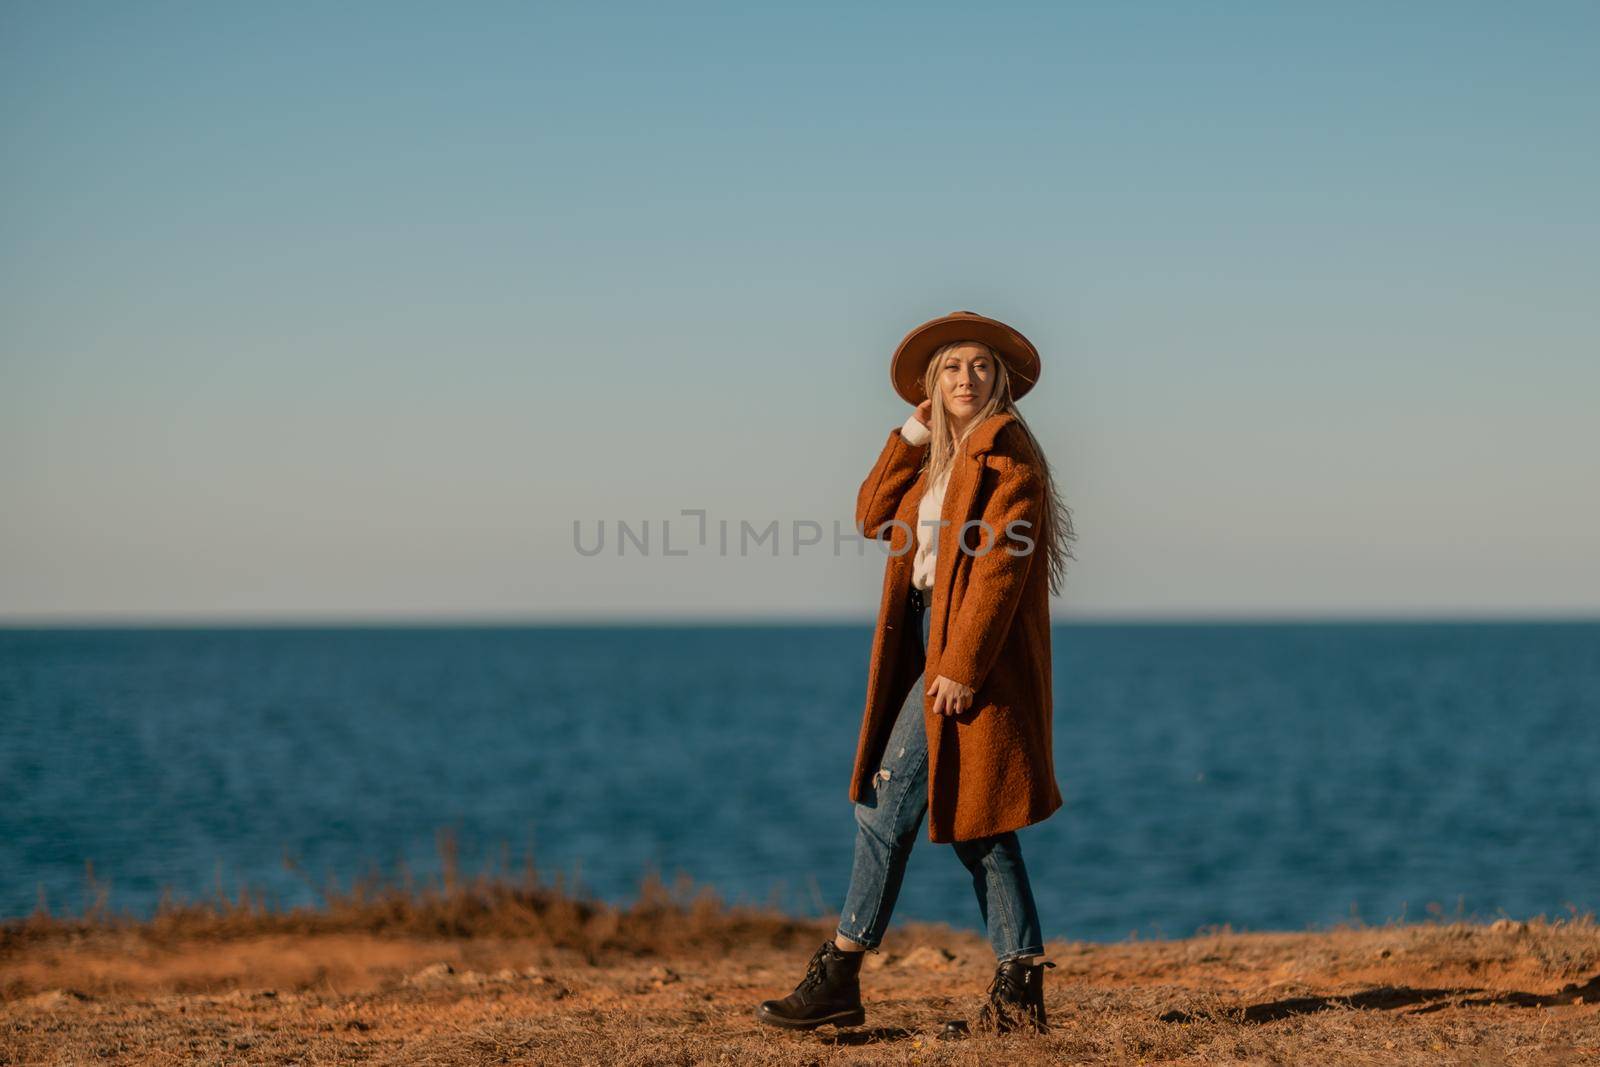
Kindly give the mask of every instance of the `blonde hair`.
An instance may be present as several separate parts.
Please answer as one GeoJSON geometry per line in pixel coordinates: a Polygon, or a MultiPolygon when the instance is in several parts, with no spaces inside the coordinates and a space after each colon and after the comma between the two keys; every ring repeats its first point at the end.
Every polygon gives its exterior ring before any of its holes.
{"type": "Polygon", "coordinates": [[[935,350],[924,371],[924,392],[933,401],[930,407],[931,445],[927,461],[928,482],[932,483],[950,468],[971,432],[996,412],[1010,414],[1021,428],[1035,455],[1045,483],[1045,504],[1037,540],[1045,545],[1051,594],[1059,594],[1064,583],[1067,561],[1076,558],[1071,548],[1077,537],[1070,510],[1060,494],[1044,451],[1012,398],[1009,369],[992,347],[977,341],[952,341],[935,350]],[[938,381],[943,359],[955,349],[975,346],[987,353],[993,372],[993,386],[984,407],[969,421],[959,439],[954,439],[938,381]]]}

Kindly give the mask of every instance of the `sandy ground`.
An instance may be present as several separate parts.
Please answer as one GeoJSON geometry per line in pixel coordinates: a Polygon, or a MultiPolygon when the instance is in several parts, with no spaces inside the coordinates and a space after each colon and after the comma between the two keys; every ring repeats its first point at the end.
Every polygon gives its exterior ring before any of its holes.
{"type": "Polygon", "coordinates": [[[515,937],[432,937],[395,933],[307,932],[217,937],[151,937],[135,928],[9,940],[0,951],[0,1063],[538,1063],[737,1064],[1074,1062],[1145,1063],[1600,1063],[1600,928],[1584,919],[1574,923],[1420,924],[1301,933],[1221,933],[1189,939],[1106,944],[1050,942],[1046,994],[1053,1031],[1045,1036],[978,1037],[952,1044],[934,1039],[942,1020],[973,1013],[993,975],[993,956],[978,935],[937,926],[902,926],[863,969],[866,1028],[790,1034],[754,1022],[755,1003],[790,991],[826,930],[825,924],[795,924],[756,943],[742,934],[721,946],[664,951],[613,947],[596,954],[515,937]]]}

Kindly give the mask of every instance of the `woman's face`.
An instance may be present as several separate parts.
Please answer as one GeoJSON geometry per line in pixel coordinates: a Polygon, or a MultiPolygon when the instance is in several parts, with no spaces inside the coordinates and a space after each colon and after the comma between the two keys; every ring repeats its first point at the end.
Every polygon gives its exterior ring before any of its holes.
{"type": "Polygon", "coordinates": [[[993,360],[987,349],[976,345],[962,345],[945,354],[942,359],[937,378],[945,410],[958,426],[967,422],[983,408],[993,391],[995,370],[993,360]]]}

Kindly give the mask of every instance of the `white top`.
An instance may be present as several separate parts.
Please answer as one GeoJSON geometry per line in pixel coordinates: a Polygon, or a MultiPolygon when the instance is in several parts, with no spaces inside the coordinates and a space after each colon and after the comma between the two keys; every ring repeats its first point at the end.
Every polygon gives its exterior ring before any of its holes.
{"type": "MultiPolygon", "coordinates": [[[[943,500],[952,467],[946,469],[943,475],[927,486],[920,502],[916,533],[916,545],[913,560],[912,585],[925,591],[932,589],[935,578],[937,542],[943,500]]],[[[930,439],[932,431],[912,414],[900,430],[902,436],[912,444],[919,445],[930,439]]]]}

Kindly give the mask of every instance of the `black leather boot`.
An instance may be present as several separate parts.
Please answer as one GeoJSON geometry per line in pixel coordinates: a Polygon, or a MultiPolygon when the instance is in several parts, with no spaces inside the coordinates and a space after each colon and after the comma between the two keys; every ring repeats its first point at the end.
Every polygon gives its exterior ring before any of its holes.
{"type": "Polygon", "coordinates": [[[1045,969],[1056,965],[1049,960],[1033,965],[1014,960],[999,964],[988,992],[988,1000],[980,1010],[976,1021],[970,1028],[966,1020],[953,1020],[946,1023],[940,1037],[944,1039],[963,1038],[974,1030],[981,1033],[1003,1033],[1022,1030],[1043,1034],[1049,1030],[1043,998],[1043,979],[1045,969]]]}
{"type": "Polygon", "coordinates": [[[763,1001],[756,1010],[756,1018],[763,1023],[793,1029],[811,1029],[827,1023],[838,1026],[861,1025],[866,1019],[860,996],[859,974],[865,952],[846,952],[838,949],[830,938],[812,956],[805,975],[794,991],[785,998],[763,1001]]]}

